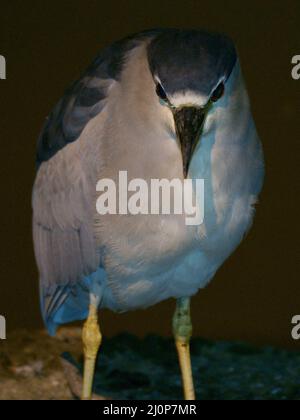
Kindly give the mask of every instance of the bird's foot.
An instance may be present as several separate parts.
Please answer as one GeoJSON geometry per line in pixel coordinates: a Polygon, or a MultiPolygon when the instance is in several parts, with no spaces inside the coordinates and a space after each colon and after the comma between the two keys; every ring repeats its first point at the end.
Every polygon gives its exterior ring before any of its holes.
{"type": "Polygon", "coordinates": [[[84,374],[82,396],[82,400],[90,400],[92,393],[92,387],[96,360],[100,345],[101,345],[102,337],[99,326],[98,322],[97,311],[97,307],[93,305],[90,305],[89,315],[83,327],[82,336],[84,351],[85,362],[84,363],[84,374]]]}
{"type": "Polygon", "coordinates": [[[179,360],[182,376],[183,387],[184,391],[184,396],[186,400],[195,400],[195,394],[192,373],[191,361],[190,356],[190,340],[192,333],[192,326],[190,314],[190,298],[182,298],[178,299],[176,308],[173,319],[173,332],[175,339],[176,346],[178,354],[179,360]]]}

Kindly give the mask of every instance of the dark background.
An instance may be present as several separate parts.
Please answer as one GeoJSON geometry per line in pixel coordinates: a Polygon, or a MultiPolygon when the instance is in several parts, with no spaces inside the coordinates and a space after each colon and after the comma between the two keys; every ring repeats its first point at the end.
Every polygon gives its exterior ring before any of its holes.
{"type": "MultiPolygon", "coordinates": [[[[300,313],[299,245],[298,172],[299,142],[300,80],[296,81],[291,78],[291,57],[300,53],[300,1],[203,1],[197,0],[163,1],[94,1],[17,1],[0,4],[0,53],[7,59],[7,80],[0,80],[1,221],[0,314],[6,316],[9,330],[21,327],[41,327],[38,298],[38,278],[32,249],[31,230],[31,189],[35,174],[35,143],[44,119],[69,84],[80,75],[99,50],[111,42],[133,32],[157,26],[205,28],[225,32],[231,36],[237,44],[258,130],[264,145],[266,161],[266,180],[254,226],[247,239],[220,270],[212,283],[194,299],[192,305],[194,334],[205,337],[239,339],[254,342],[287,346],[299,349],[300,343],[291,340],[291,317],[300,313]]],[[[144,311],[118,315],[105,311],[101,317],[103,333],[109,335],[126,330],[140,335],[151,332],[170,334],[174,302],[166,302],[144,311]]]]}

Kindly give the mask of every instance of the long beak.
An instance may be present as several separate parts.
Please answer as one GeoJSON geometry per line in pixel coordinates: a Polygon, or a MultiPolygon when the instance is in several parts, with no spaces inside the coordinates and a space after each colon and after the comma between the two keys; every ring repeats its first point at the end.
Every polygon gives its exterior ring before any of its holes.
{"type": "Polygon", "coordinates": [[[197,144],[199,140],[204,120],[205,114],[205,110],[198,107],[187,106],[174,110],[173,112],[177,136],[180,142],[183,162],[183,170],[184,178],[186,178],[188,173],[189,165],[194,151],[197,144]]]}

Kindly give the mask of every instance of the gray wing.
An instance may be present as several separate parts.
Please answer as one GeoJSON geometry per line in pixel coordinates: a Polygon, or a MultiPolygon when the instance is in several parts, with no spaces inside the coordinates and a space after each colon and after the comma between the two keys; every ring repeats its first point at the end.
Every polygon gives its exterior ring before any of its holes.
{"type": "Polygon", "coordinates": [[[41,295],[44,315],[47,319],[59,306],[67,296],[67,292],[72,291],[72,286],[97,269],[99,265],[99,258],[97,254],[93,232],[93,196],[89,179],[76,152],[73,148],[57,155],[40,167],[33,190],[33,233],[35,253],[40,275],[41,295]]]}
{"type": "Polygon", "coordinates": [[[100,54],[79,80],[68,89],[46,121],[38,141],[37,156],[37,174],[33,190],[33,233],[35,253],[40,275],[41,301],[44,319],[47,321],[72,291],[72,287],[80,282],[82,278],[96,271],[100,262],[100,256],[97,252],[94,236],[94,217],[93,200],[95,185],[89,160],[93,160],[94,153],[93,148],[95,143],[85,135],[81,135],[91,119],[100,113],[107,101],[109,88],[118,81],[126,54],[142,39],[154,33],[150,31],[115,43],[100,54]]]}
{"type": "Polygon", "coordinates": [[[89,120],[101,112],[112,80],[118,81],[120,77],[125,59],[127,53],[145,39],[159,34],[162,30],[148,30],[128,37],[113,44],[100,53],[79,80],[74,83],[65,93],[63,97],[56,106],[46,121],[38,141],[37,156],[37,168],[43,162],[48,160],[68,144],[76,141],[89,120]]]}

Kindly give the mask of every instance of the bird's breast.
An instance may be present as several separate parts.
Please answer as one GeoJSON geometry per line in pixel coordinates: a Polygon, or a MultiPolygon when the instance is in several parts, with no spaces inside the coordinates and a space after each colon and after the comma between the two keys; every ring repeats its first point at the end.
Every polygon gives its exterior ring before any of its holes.
{"type": "Polygon", "coordinates": [[[186,226],[183,216],[177,215],[130,215],[124,216],[116,215],[109,218],[103,228],[101,236],[106,238],[104,247],[105,247],[106,262],[111,269],[116,269],[121,271],[125,274],[133,274],[138,271],[149,271],[161,270],[164,265],[167,267],[174,261],[182,255],[186,254],[191,247],[195,240],[196,235],[196,231],[195,227],[186,226]]]}

